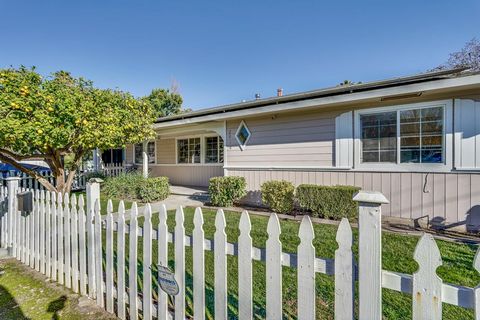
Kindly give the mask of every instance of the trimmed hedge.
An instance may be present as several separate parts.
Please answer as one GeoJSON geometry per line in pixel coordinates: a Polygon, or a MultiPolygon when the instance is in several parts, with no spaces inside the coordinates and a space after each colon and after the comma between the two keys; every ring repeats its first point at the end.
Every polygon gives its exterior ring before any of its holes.
{"type": "Polygon", "coordinates": [[[140,173],[127,173],[114,177],[110,177],[106,178],[105,182],[102,186],[103,193],[108,197],[119,199],[123,199],[136,200],[144,202],[160,201],[166,199],[170,193],[168,177],[152,177],[144,178],[140,173]]]}
{"type": "Polygon", "coordinates": [[[301,208],[312,212],[312,216],[338,220],[342,218],[356,218],[358,213],[358,204],[352,200],[353,195],[361,189],[354,186],[326,186],[303,184],[297,187],[296,196],[298,203],[301,208]]]}
{"type": "Polygon", "coordinates": [[[214,177],[210,178],[208,190],[209,192],[211,202],[213,206],[227,207],[231,206],[246,195],[246,181],[244,177],[234,176],[222,176],[220,177],[214,177]]]}
{"type": "Polygon", "coordinates": [[[262,202],[266,205],[273,211],[278,213],[287,214],[291,213],[293,209],[294,203],[294,197],[295,187],[291,182],[283,180],[279,181],[274,180],[265,182],[261,185],[262,202]]]}

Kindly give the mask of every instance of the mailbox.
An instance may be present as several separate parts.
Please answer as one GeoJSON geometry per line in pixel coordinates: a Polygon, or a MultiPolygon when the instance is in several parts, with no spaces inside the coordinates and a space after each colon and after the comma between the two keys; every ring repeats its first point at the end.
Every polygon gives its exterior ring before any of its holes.
{"type": "Polygon", "coordinates": [[[25,191],[27,192],[22,192],[17,194],[18,207],[17,208],[20,212],[29,213],[33,211],[33,192],[29,191],[25,191]]]}

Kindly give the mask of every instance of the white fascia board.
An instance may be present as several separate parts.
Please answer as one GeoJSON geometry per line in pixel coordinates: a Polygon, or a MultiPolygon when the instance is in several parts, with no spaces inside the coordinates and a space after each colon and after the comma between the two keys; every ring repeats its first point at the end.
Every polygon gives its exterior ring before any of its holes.
{"type": "Polygon", "coordinates": [[[347,94],[303,100],[252,108],[244,110],[228,111],[221,113],[157,123],[153,125],[153,129],[158,129],[182,125],[198,123],[209,121],[216,121],[228,119],[241,118],[249,116],[314,107],[322,108],[332,106],[339,104],[360,102],[377,99],[384,97],[409,94],[419,92],[425,92],[447,90],[449,89],[454,90],[467,89],[475,87],[480,87],[480,75],[468,76],[450,79],[446,79],[387,88],[347,94]]]}

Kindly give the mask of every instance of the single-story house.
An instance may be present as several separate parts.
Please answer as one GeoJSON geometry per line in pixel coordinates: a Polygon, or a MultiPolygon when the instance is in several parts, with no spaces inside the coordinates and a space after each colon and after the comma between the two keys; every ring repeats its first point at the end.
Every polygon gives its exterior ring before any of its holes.
{"type": "Polygon", "coordinates": [[[207,186],[210,177],[232,175],[245,177],[248,185],[248,195],[245,201],[260,205],[260,185],[267,180],[288,180],[297,185],[304,183],[326,185],[355,185],[363,189],[381,191],[391,202],[383,207],[383,215],[413,219],[427,216],[433,221],[473,228],[480,225],[480,73],[461,69],[432,72],[411,76],[358,84],[347,85],[286,95],[279,90],[277,96],[206,109],[158,119],[154,125],[156,139],[143,144],[127,146],[124,155],[126,162],[141,164],[145,146],[151,174],[155,176],[168,176],[173,185],[207,186]]]}

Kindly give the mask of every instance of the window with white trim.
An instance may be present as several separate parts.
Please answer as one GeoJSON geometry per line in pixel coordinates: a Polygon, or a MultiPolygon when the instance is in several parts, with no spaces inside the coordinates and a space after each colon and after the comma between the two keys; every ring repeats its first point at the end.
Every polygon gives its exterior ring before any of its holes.
{"type": "Polygon", "coordinates": [[[177,139],[177,162],[185,164],[188,163],[201,163],[201,137],[197,137],[193,138],[177,139]]]}
{"type": "MultiPolygon", "coordinates": [[[[143,143],[139,143],[134,145],[134,160],[136,164],[142,164],[143,162],[143,143]]],[[[147,144],[147,148],[146,152],[148,157],[148,163],[152,164],[155,163],[155,141],[149,141],[147,144]]]]}
{"type": "Polygon", "coordinates": [[[435,107],[405,108],[393,111],[365,113],[360,114],[360,140],[361,144],[360,163],[445,163],[444,122],[444,106],[433,106],[435,107]]]}
{"type": "Polygon", "coordinates": [[[239,145],[242,150],[244,149],[247,143],[251,136],[251,133],[246,124],[244,121],[242,121],[239,126],[236,132],[235,137],[239,145]]]}
{"type": "Polygon", "coordinates": [[[223,139],[219,136],[215,136],[211,137],[205,137],[205,152],[204,159],[205,163],[223,163],[223,152],[224,146],[223,139]]]}

